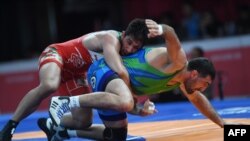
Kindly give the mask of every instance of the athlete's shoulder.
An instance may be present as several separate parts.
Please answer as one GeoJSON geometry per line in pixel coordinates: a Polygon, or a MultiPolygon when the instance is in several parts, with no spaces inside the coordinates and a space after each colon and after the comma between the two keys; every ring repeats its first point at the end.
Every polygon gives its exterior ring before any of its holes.
{"type": "Polygon", "coordinates": [[[113,35],[117,35],[121,33],[120,32],[115,30],[106,30],[106,32],[113,35]]]}
{"type": "Polygon", "coordinates": [[[165,47],[154,47],[150,48],[146,48],[147,50],[147,52],[155,53],[159,55],[159,54],[164,53],[168,52],[167,51],[167,48],[165,47]]]}
{"type": "Polygon", "coordinates": [[[99,38],[104,38],[105,39],[110,38],[108,39],[112,38],[117,39],[118,35],[119,37],[119,32],[114,30],[105,30],[103,31],[94,32],[96,33],[94,35],[99,38]]]}
{"type": "Polygon", "coordinates": [[[156,50],[161,51],[166,51],[168,49],[165,47],[155,47],[152,49],[156,50]]]}
{"type": "Polygon", "coordinates": [[[106,32],[106,36],[110,36],[112,38],[118,39],[118,41],[121,37],[121,35],[122,33],[118,31],[114,30],[107,30],[106,32]]]}

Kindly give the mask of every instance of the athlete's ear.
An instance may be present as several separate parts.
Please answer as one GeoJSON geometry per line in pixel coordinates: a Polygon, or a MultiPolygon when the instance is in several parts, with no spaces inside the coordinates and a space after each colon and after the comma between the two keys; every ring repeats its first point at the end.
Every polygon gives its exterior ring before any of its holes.
{"type": "Polygon", "coordinates": [[[197,78],[199,74],[197,70],[192,70],[190,76],[191,74],[191,78],[197,78]]]}

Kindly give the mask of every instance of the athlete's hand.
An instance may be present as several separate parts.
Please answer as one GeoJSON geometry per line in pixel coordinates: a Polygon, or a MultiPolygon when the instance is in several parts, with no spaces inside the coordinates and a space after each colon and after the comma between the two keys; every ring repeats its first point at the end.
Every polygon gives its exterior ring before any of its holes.
{"type": "Polygon", "coordinates": [[[158,112],[155,108],[155,106],[153,102],[151,102],[148,98],[147,102],[146,100],[143,106],[144,107],[140,109],[140,114],[138,115],[143,116],[148,116],[158,112]]]}
{"type": "Polygon", "coordinates": [[[152,38],[162,35],[163,30],[161,25],[159,25],[154,21],[150,19],[146,19],[145,22],[146,22],[146,26],[147,26],[149,31],[148,36],[148,38],[152,38]]]}

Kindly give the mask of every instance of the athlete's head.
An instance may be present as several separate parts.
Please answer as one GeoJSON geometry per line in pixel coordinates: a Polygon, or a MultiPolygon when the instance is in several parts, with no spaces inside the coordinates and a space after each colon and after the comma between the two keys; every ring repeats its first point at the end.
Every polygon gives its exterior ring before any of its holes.
{"type": "Polygon", "coordinates": [[[202,48],[198,46],[196,47],[194,47],[191,51],[191,56],[189,57],[193,58],[202,57],[204,56],[204,52],[202,48]]]}
{"type": "Polygon", "coordinates": [[[195,91],[199,91],[203,92],[212,82],[215,78],[215,70],[214,66],[212,62],[206,58],[202,57],[198,57],[198,58],[191,59],[188,64],[187,71],[188,71],[190,75],[189,76],[184,82],[185,87],[188,93],[192,93],[195,91]]]}
{"type": "Polygon", "coordinates": [[[123,55],[127,55],[133,53],[142,48],[144,44],[148,37],[147,36],[147,35],[149,32],[144,19],[133,19],[129,24],[126,30],[127,31],[123,31],[121,39],[122,40],[122,44],[120,54],[123,55]]]}

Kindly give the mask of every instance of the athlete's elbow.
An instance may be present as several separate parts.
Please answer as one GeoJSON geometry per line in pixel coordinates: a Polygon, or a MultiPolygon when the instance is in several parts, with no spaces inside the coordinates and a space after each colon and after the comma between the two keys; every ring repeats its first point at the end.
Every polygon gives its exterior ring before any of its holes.
{"type": "Polygon", "coordinates": [[[121,68],[117,70],[116,73],[122,78],[127,77],[127,71],[125,69],[121,68]]]}
{"type": "Polygon", "coordinates": [[[129,83],[129,77],[128,73],[125,69],[121,69],[121,70],[117,72],[118,76],[127,84],[129,83]]]}
{"type": "Polygon", "coordinates": [[[120,111],[123,112],[128,112],[133,110],[133,104],[129,104],[131,105],[122,105],[120,111]]]}

